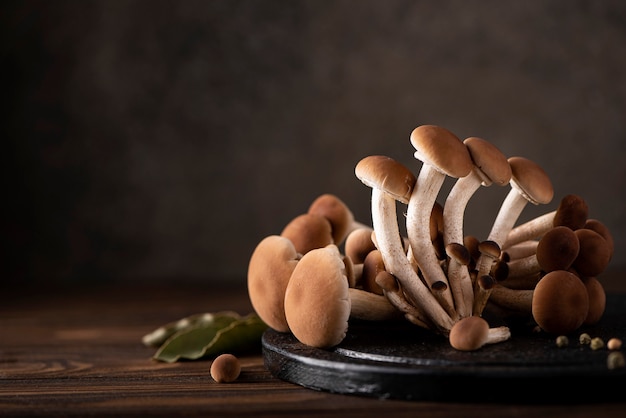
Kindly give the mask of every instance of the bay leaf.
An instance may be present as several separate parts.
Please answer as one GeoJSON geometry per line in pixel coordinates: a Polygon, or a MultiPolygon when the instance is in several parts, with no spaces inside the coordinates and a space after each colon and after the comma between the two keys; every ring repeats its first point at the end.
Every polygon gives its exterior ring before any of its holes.
{"type": "Polygon", "coordinates": [[[261,336],[267,326],[255,313],[244,317],[237,317],[225,315],[217,316],[211,323],[199,324],[183,329],[175,333],[166,340],[153,357],[157,360],[172,363],[182,359],[191,360],[199,359],[206,356],[214,356],[226,352],[237,352],[246,351],[260,345],[261,336]]]}

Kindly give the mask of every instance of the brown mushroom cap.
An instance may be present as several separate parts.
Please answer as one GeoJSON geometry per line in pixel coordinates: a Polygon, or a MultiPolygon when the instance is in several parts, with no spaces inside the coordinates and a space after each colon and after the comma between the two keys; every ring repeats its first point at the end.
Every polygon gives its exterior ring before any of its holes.
{"type": "Polygon", "coordinates": [[[385,267],[382,254],[379,250],[375,249],[370,252],[366,257],[363,264],[362,280],[361,284],[364,290],[373,293],[381,295],[383,294],[383,289],[377,284],[376,279],[377,275],[382,271],[385,271],[385,267]]]}
{"type": "Polygon", "coordinates": [[[568,270],[578,255],[580,248],[578,237],[573,230],[565,226],[556,226],[544,234],[537,244],[536,255],[537,261],[544,272],[548,272],[556,270],[568,270]]]}
{"type": "Polygon", "coordinates": [[[614,239],[608,227],[603,223],[597,219],[588,219],[584,224],[583,228],[592,230],[600,234],[606,241],[609,247],[609,251],[612,257],[614,250],[614,239]]]}
{"type": "Polygon", "coordinates": [[[541,204],[547,204],[553,199],[554,191],[552,183],[546,172],[535,162],[523,157],[509,157],[508,161],[511,167],[512,173],[510,184],[530,202],[536,205],[541,204]]]}
{"type": "Polygon", "coordinates": [[[380,155],[372,155],[361,159],[357,164],[355,168],[355,175],[367,186],[381,190],[393,196],[395,200],[407,204],[409,200],[416,182],[416,177],[407,167],[395,160],[389,157],[380,155]]]}
{"type": "Polygon", "coordinates": [[[585,200],[580,196],[573,194],[568,194],[562,198],[555,213],[553,221],[553,226],[566,226],[573,230],[583,228],[588,218],[589,209],[585,200]]]}
{"type": "Polygon", "coordinates": [[[583,323],[588,314],[589,308],[589,298],[587,290],[581,279],[569,271],[557,270],[545,274],[537,284],[534,290],[532,300],[532,316],[541,329],[552,334],[568,334],[579,328],[583,323]]]}
{"type": "Polygon", "coordinates": [[[293,218],[283,229],[279,235],[289,239],[293,244],[297,252],[304,254],[315,248],[321,248],[334,242],[332,234],[332,227],[329,220],[325,217],[321,215],[313,213],[305,213],[293,218]]]}
{"type": "Polygon", "coordinates": [[[606,240],[598,233],[590,229],[582,228],[574,231],[579,240],[580,246],[579,254],[571,266],[582,276],[598,276],[603,272],[609,263],[611,256],[610,248],[606,240]]]}
{"type": "Polygon", "coordinates": [[[312,250],[305,254],[296,266],[287,287],[285,295],[285,313],[288,325],[294,336],[302,343],[311,346],[321,348],[328,348],[339,344],[346,336],[351,309],[348,281],[345,272],[344,264],[337,247],[333,244],[325,247],[312,250]]]}
{"type": "Polygon", "coordinates": [[[589,325],[595,324],[600,320],[604,313],[606,306],[606,292],[601,282],[595,277],[586,277],[582,279],[589,296],[589,308],[587,316],[584,321],[584,324],[589,325]]]}
{"type": "Polygon", "coordinates": [[[443,173],[451,177],[458,178],[464,177],[468,175],[474,166],[468,150],[461,140],[456,135],[444,128],[433,125],[421,125],[414,129],[410,136],[410,142],[416,150],[415,157],[424,163],[433,166],[443,173]]]}
{"type": "Polygon", "coordinates": [[[321,215],[327,218],[331,225],[332,231],[333,242],[338,245],[343,242],[354,222],[354,215],[346,204],[335,195],[328,193],[319,196],[313,201],[306,212],[321,215]]]}
{"type": "Polygon", "coordinates": [[[300,257],[290,240],[277,235],[269,235],[258,243],[249,261],[247,277],[248,294],[253,308],[262,320],[270,327],[279,332],[287,332],[289,329],[284,310],[284,299],[287,285],[300,257]]]}
{"type": "Polygon", "coordinates": [[[489,332],[489,325],[486,320],[478,316],[470,316],[461,319],[451,328],[449,336],[449,341],[452,347],[458,350],[465,351],[471,351],[476,350],[484,345],[487,340],[489,332]]]}
{"type": "Polygon", "coordinates": [[[475,137],[468,137],[463,142],[467,147],[475,167],[475,170],[481,179],[483,184],[487,185],[494,184],[501,186],[508,184],[512,175],[511,167],[507,160],[506,156],[494,145],[490,142],[481,138],[475,137]]]}
{"type": "Polygon", "coordinates": [[[344,252],[355,264],[359,264],[363,263],[368,253],[376,248],[376,247],[372,239],[373,228],[362,227],[356,229],[349,233],[345,241],[344,252]]]}

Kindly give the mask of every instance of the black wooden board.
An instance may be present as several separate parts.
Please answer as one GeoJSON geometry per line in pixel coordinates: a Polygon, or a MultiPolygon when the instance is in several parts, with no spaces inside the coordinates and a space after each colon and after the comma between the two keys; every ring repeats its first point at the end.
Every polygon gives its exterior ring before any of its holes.
{"type": "MultiPolygon", "coordinates": [[[[534,331],[531,323],[518,321],[505,323],[511,327],[512,338],[505,342],[488,345],[470,353],[454,350],[445,338],[404,321],[390,322],[372,322],[351,320],[346,338],[336,347],[329,349],[319,349],[301,344],[291,333],[279,333],[269,328],[263,336],[262,343],[265,367],[277,378],[316,390],[371,397],[423,401],[537,403],[586,403],[623,401],[626,382],[626,368],[608,369],[607,358],[610,352],[606,347],[594,350],[588,345],[578,343],[580,334],[585,332],[606,342],[614,336],[626,342],[626,295],[609,295],[605,312],[600,322],[593,326],[583,326],[569,336],[569,344],[563,348],[556,345],[556,336],[534,331]]],[[[487,318],[492,326],[501,325],[500,318],[487,318]]]]}

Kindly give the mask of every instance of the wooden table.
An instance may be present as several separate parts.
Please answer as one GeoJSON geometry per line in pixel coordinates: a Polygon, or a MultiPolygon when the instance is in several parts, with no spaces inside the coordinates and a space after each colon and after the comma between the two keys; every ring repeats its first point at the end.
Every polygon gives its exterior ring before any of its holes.
{"type": "MultiPolygon", "coordinates": [[[[235,383],[217,384],[209,375],[210,360],[204,360],[166,364],[150,359],[156,350],[141,344],[141,337],[164,323],[198,312],[212,312],[228,309],[244,314],[252,312],[243,280],[231,286],[217,287],[211,284],[115,283],[86,286],[76,285],[45,289],[41,287],[4,290],[0,300],[0,416],[238,416],[309,416],[348,417],[352,416],[435,417],[461,416],[466,417],[541,416],[562,417],[626,417],[626,401],[615,403],[587,403],[567,405],[452,403],[387,400],[320,392],[276,379],[266,370],[260,353],[242,357],[242,374],[235,383]]],[[[626,287],[617,273],[605,278],[607,291],[624,292],[626,287]]]]}

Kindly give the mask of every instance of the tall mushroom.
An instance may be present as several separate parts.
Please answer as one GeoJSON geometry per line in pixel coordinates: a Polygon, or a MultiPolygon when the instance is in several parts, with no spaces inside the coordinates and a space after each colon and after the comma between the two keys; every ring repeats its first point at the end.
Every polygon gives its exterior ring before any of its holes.
{"type": "MultiPolygon", "coordinates": [[[[517,156],[508,158],[512,174],[510,182],[511,188],[504,200],[495,219],[487,239],[496,243],[501,247],[525,206],[529,203],[536,205],[549,203],[553,198],[554,190],[550,179],[544,170],[536,163],[526,158],[517,156]]],[[[475,295],[474,307],[485,306],[485,301],[489,298],[490,290],[475,295]]],[[[478,276],[488,274],[490,266],[480,260],[484,257],[481,255],[477,264],[482,267],[478,272],[478,276]]],[[[482,315],[481,308],[473,315],[482,315]]]]}
{"type": "Polygon", "coordinates": [[[400,317],[400,312],[383,296],[372,294],[361,290],[349,288],[343,259],[336,245],[331,244],[325,247],[312,250],[304,255],[294,269],[286,289],[284,304],[285,314],[289,328],[295,337],[304,344],[320,348],[328,348],[339,344],[345,336],[348,328],[348,320],[352,317],[369,320],[386,320],[400,317]]]}
{"type": "MultiPolygon", "coordinates": [[[[459,178],[451,189],[443,205],[444,243],[447,246],[452,243],[462,244],[464,236],[463,229],[463,221],[465,209],[472,195],[482,186],[489,186],[493,184],[504,186],[509,183],[511,176],[511,168],[505,155],[493,144],[481,138],[475,137],[468,137],[463,142],[469,151],[473,164],[473,168],[467,176],[459,178]]],[[[459,316],[463,317],[471,315],[473,296],[472,282],[467,268],[451,258],[447,273],[455,304],[459,316]]]]}
{"type": "MultiPolygon", "coordinates": [[[[454,307],[454,302],[447,278],[438,261],[430,236],[430,219],[432,210],[446,177],[460,178],[468,175],[474,166],[468,149],[458,137],[446,129],[435,125],[421,125],[414,129],[410,136],[410,142],[416,150],[414,154],[415,158],[423,162],[407,206],[406,228],[413,255],[424,278],[431,288],[437,283],[445,283],[447,287],[443,293],[443,297],[447,305],[454,307]]],[[[452,317],[456,318],[457,312],[448,312],[452,317]]]]}
{"type": "MultiPolygon", "coordinates": [[[[433,322],[440,332],[447,333],[453,324],[453,320],[437,301],[429,289],[425,286],[412,266],[405,251],[397,220],[397,210],[396,201],[407,204],[415,185],[416,179],[415,175],[404,165],[389,157],[380,155],[371,155],[360,160],[355,167],[355,176],[372,189],[371,206],[372,222],[377,246],[382,255],[386,269],[397,278],[412,304],[425,315],[424,322],[433,322]]],[[[432,208],[430,204],[429,215],[432,208]]]]}

